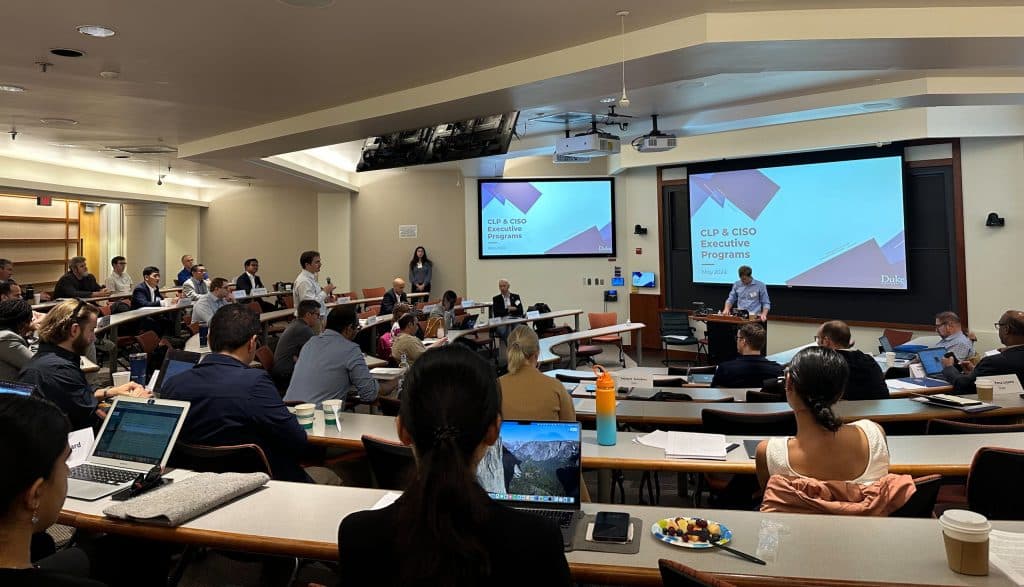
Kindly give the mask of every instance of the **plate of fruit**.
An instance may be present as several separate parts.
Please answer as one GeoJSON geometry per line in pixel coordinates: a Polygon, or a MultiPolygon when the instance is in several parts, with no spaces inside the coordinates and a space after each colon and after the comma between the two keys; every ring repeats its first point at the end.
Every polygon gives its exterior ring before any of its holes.
{"type": "Polygon", "coordinates": [[[726,526],[716,522],[700,518],[675,517],[663,519],[653,524],[651,529],[653,534],[657,539],[670,544],[686,548],[712,548],[712,542],[719,544],[725,544],[731,541],[732,533],[726,526]]]}

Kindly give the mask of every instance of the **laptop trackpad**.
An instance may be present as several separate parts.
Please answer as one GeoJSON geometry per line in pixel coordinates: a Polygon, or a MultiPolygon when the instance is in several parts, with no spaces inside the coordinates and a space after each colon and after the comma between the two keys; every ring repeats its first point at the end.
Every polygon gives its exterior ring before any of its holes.
{"type": "Polygon", "coordinates": [[[75,479],[68,479],[68,490],[67,495],[72,498],[87,501],[93,501],[110,494],[122,488],[125,484],[114,485],[97,483],[75,479]]]}

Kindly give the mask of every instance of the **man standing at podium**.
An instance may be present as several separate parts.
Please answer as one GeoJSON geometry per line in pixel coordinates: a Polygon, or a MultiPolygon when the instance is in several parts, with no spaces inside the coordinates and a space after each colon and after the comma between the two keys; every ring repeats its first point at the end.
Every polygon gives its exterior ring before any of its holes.
{"type": "Polygon", "coordinates": [[[739,280],[734,283],[727,299],[723,313],[729,315],[734,308],[747,311],[752,318],[755,314],[762,323],[766,322],[768,313],[770,309],[770,302],[765,284],[752,278],[752,269],[745,265],[738,268],[739,280]]]}

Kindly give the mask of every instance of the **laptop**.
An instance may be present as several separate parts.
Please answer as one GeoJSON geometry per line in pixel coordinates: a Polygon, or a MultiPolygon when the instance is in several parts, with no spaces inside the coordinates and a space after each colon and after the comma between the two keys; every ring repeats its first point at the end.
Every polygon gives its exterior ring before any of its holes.
{"type": "Polygon", "coordinates": [[[568,548],[572,545],[577,523],[582,516],[580,496],[581,470],[581,425],[577,422],[523,421],[507,420],[502,423],[499,442],[495,444],[478,466],[477,475],[481,485],[495,501],[516,509],[527,511],[553,520],[559,525],[563,538],[563,546],[568,548]]]}
{"type": "Polygon", "coordinates": [[[916,357],[916,353],[901,351],[895,351],[887,336],[884,335],[878,338],[879,344],[882,349],[883,353],[894,352],[896,360],[903,360],[908,361],[912,360],[916,357]]]}
{"type": "Polygon", "coordinates": [[[925,376],[930,377],[936,375],[941,374],[943,370],[942,359],[949,349],[941,348],[930,348],[918,352],[917,355],[925,371],[925,376]]]}
{"type": "Polygon", "coordinates": [[[81,500],[92,501],[113,493],[131,484],[140,473],[146,473],[155,465],[166,466],[176,439],[188,413],[189,402],[155,399],[133,398],[121,396],[115,398],[91,451],[84,463],[70,469],[67,496],[81,500]]]}
{"type": "Polygon", "coordinates": [[[686,376],[687,382],[691,384],[705,384],[710,385],[714,377],[714,374],[708,373],[706,374],[691,374],[686,376]]]}
{"type": "Polygon", "coordinates": [[[158,394],[162,387],[164,382],[172,378],[176,375],[188,370],[200,361],[202,354],[175,349],[170,349],[166,354],[158,375],[152,389],[154,393],[158,394]]]}
{"type": "Polygon", "coordinates": [[[474,328],[479,317],[479,314],[466,314],[461,324],[458,328],[460,330],[469,330],[474,328]]]}
{"type": "Polygon", "coordinates": [[[0,394],[11,394],[25,396],[31,396],[35,390],[35,386],[31,384],[27,384],[23,383],[4,380],[0,380],[0,394]]]}

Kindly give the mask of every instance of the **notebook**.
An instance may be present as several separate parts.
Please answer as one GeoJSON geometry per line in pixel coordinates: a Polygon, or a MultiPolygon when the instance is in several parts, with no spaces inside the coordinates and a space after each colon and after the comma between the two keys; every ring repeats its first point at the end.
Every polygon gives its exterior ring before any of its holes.
{"type": "Polygon", "coordinates": [[[557,522],[562,532],[564,546],[569,547],[572,543],[576,525],[581,516],[580,488],[581,478],[581,425],[577,422],[549,422],[505,420],[502,424],[499,442],[495,444],[478,466],[477,475],[481,485],[494,500],[510,507],[552,519],[557,522]]]}
{"type": "Polygon", "coordinates": [[[667,444],[665,448],[665,454],[666,458],[712,460],[726,460],[727,446],[725,435],[714,434],[670,431],[668,435],[667,444]]]}
{"type": "Polygon", "coordinates": [[[71,469],[69,475],[67,496],[73,498],[90,501],[95,500],[115,492],[131,484],[138,474],[148,472],[154,465],[165,466],[188,411],[189,402],[119,396],[115,398],[91,451],[84,463],[71,469]]]}

